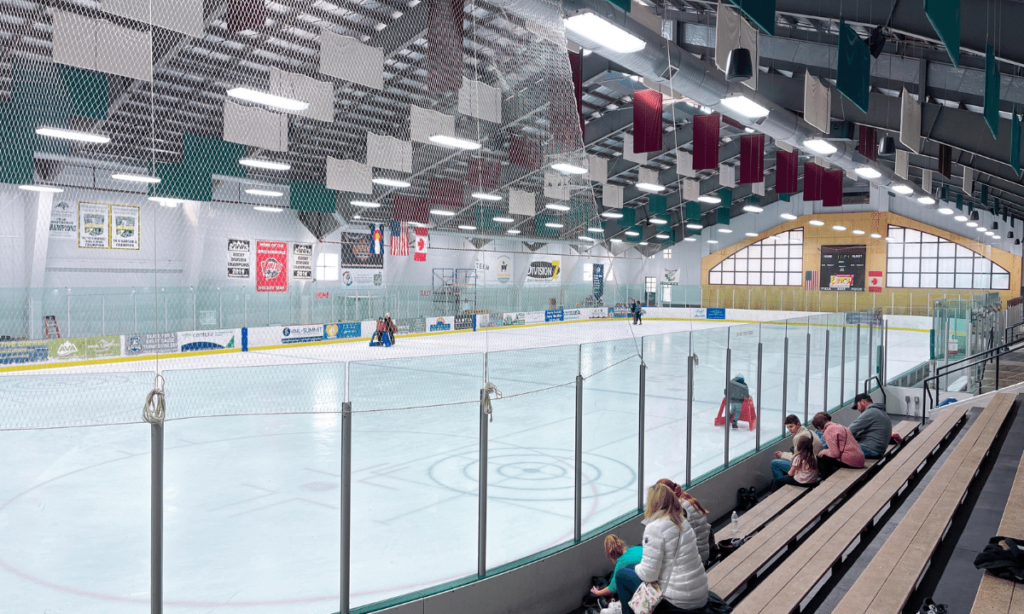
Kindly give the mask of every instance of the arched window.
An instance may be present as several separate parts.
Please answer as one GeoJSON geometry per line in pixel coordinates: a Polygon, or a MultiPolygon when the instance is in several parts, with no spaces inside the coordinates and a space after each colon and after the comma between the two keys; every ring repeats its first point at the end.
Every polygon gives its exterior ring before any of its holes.
{"type": "Polygon", "coordinates": [[[890,225],[888,229],[886,271],[886,285],[890,288],[960,289],[1009,290],[1009,272],[980,254],[960,245],[934,235],[912,229],[890,225]]]}
{"type": "Polygon", "coordinates": [[[802,286],[803,228],[798,228],[774,235],[745,247],[710,270],[708,284],[715,285],[802,286]]]}

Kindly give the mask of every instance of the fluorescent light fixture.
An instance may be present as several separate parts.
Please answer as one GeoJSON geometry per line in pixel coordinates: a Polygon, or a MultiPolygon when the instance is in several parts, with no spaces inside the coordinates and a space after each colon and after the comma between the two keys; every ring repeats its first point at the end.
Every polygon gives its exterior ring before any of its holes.
{"type": "Polygon", "coordinates": [[[651,183],[639,182],[635,184],[636,188],[642,191],[651,192],[659,192],[663,191],[667,188],[663,185],[651,183]]]}
{"type": "Polygon", "coordinates": [[[409,226],[415,227],[419,227],[428,228],[429,224],[410,221],[411,222],[408,222],[409,226]]]}
{"type": "Polygon", "coordinates": [[[917,199],[919,203],[925,205],[932,205],[936,203],[935,199],[929,196],[923,196],[917,199]]]}
{"type": "Polygon", "coordinates": [[[601,216],[610,219],[621,219],[623,216],[623,214],[615,211],[606,211],[601,213],[601,216]]]}
{"type": "Polygon", "coordinates": [[[548,203],[544,205],[546,209],[549,209],[562,212],[569,211],[571,207],[557,203],[548,203]]]}
{"type": "Polygon", "coordinates": [[[892,185],[892,190],[897,193],[903,195],[908,195],[914,192],[913,188],[904,184],[898,184],[893,186],[892,185]]]}
{"type": "Polygon", "coordinates": [[[998,240],[1002,238],[1000,235],[994,235],[992,238],[996,240],[998,240]]]}
{"type": "Polygon", "coordinates": [[[780,215],[783,219],[790,220],[795,220],[799,217],[791,213],[785,212],[780,215]]]}
{"type": "Polygon", "coordinates": [[[655,234],[656,238],[664,240],[670,238],[670,236],[666,234],[662,233],[657,233],[659,234],[655,234]]]}
{"type": "Polygon", "coordinates": [[[552,169],[565,174],[584,174],[588,172],[587,168],[582,167],[567,163],[557,163],[552,165],[552,169]]]}
{"type": "Polygon", "coordinates": [[[976,231],[981,232],[985,232],[989,229],[985,228],[987,227],[981,226],[980,225],[976,227],[976,231]]]}
{"type": "Polygon", "coordinates": [[[492,218],[492,220],[497,222],[504,223],[513,223],[515,222],[514,218],[499,216],[497,216],[492,218]]]}
{"type": "Polygon", "coordinates": [[[622,241],[622,239],[613,238],[609,240],[613,243],[621,243],[622,241]]]}
{"type": "Polygon", "coordinates": [[[353,216],[353,219],[359,220],[357,219],[362,219],[363,218],[359,215],[357,214],[353,216]]]}
{"type": "Polygon", "coordinates": [[[719,243],[718,241],[713,239],[710,239],[706,242],[710,244],[715,244],[719,243]]]}
{"type": "Polygon", "coordinates": [[[381,205],[378,203],[367,201],[360,201],[356,200],[349,203],[354,206],[368,208],[379,208],[381,205]]]}
{"type": "Polygon", "coordinates": [[[726,234],[731,234],[733,231],[731,229],[727,228],[722,228],[718,229],[718,232],[726,234]]]}
{"type": "Polygon", "coordinates": [[[655,218],[651,218],[648,220],[650,224],[657,225],[664,225],[668,223],[668,221],[663,219],[655,218]]]}
{"type": "Polygon", "coordinates": [[[809,223],[814,226],[824,226],[825,223],[822,221],[814,219],[811,219],[809,223]]]}
{"type": "Polygon", "coordinates": [[[869,236],[874,239],[878,239],[882,238],[880,234],[878,233],[871,233],[869,236]]]}
{"type": "Polygon", "coordinates": [[[865,231],[856,229],[851,232],[855,235],[864,235],[865,233],[865,231]]]}
{"type": "Polygon", "coordinates": [[[20,185],[18,189],[29,191],[51,193],[60,193],[65,191],[61,188],[51,186],[39,185],[20,185]]]}
{"type": "Polygon", "coordinates": [[[844,231],[848,229],[844,226],[840,225],[834,225],[833,227],[832,225],[832,230],[837,231],[844,231]]]}
{"type": "Polygon", "coordinates": [[[871,167],[866,166],[855,169],[855,173],[861,177],[867,179],[876,179],[881,177],[881,172],[871,167]]]}
{"type": "Polygon", "coordinates": [[[411,186],[411,183],[401,180],[380,177],[378,178],[373,178],[372,181],[373,183],[390,187],[403,188],[407,188],[411,186]]]}
{"type": "Polygon", "coordinates": [[[237,87],[226,91],[227,95],[232,97],[289,111],[301,111],[305,110],[309,107],[308,103],[298,100],[283,97],[242,87],[237,87]]]}
{"type": "Polygon", "coordinates": [[[546,227],[556,229],[563,228],[564,226],[563,224],[555,222],[546,222],[545,225],[546,227]]]}
{"type": "Polygon", "coordinates": [[[563,23],[567,29],[594,41],[607,48],[618,53],[631,53],[643,50],[646,45],[644,41],[593,13],[585,12],[566,18],[563,23]]]}
{"type": "Polygon", "coordinates": [[[759,206],[751,204],[748,204],[743,206],[743,211],[753,213],[758,213],[763,212],[763,208],[759,206]]]}
{"type": "Polygon", "coordinates": [[[769,110],[761,105],[751,100],[744,95],[728,96],[721,100],[721,104],[733,111],[749,118],[758,118],[768,116],[769,110]]]}
{"type": "Polygon", "coordinates": [[[445,147],[466,150],[473,150],[480,149],[481,144],[474,141],[441,134],[433,134],[428,139],[433,143],[445,147]]]}
{"type": "Polygon", "coordinates": [[[891,237],[887,237],[886,236],[885,241],[890,242],[894,242],[895,240],[895,239],[891,237]]]}
{"type": "Polygon", "coordinates": [[[682,240],[689,242],[694,242],[697,240],[696,237],[690,236],[686,237],[682,240]]]}
{"type": "Polygon", "coordinates": [[[969,218],[965,215],[959,214],[954,217],[954,220],[958,222],[964,222],[968,221],[969,218]]]}
{"type": "Polygon", "coordinates": [[[257,189],[246,189],[245,193],[256,196],[274,197],[278,197],[283,196],[283,192],[273,190],[257,189]]]}
{"type": "Polygon", "coordinates": [[[698,201],[711,204],[717,204],[721,203],[721,199],[715,196],[703,195],[698,197],[698,201]]]}
{"type": "Polygon", "coordinates": [[[757,237],[758,235],[757,233],[749,232],[745,233],[745,236],[750,237],[757,237]]]}
{"type": "Polygon", "coordinates": [[[696,222],[689,222],[686,224],[686,228],[691,229],[697,230],[701,230],[703,227],[700,223],[696,222]]]}
{"type": "Polygon", "coordinates": [[[476,226],[468,225],[459,225],[458,228],[462,230],[466,230],[471,231],[475,230],[478,228],[476,226]]]}
{"type": "Polygon", "coordinates": [[[157,197],[149,197],[148,200],[152,202],[156,202],[162,206],[172,208],[178,206],[179,200],[171,198],[157,197]]]}
{"type": "Polygon", "coordinates": [[[106,136],[85,132],[49,127],[40,127],[35,130],[37,135],[70,140],[99,144],[110,143],[110,138],[106,136]]]}
{"type": "Polygon", "coordinates": [[[604,229],[600,227],[588,227],[588,232],[599,233],[603,234],[604,233],[604,229]]]}
{"type": "Polygon", "coordinates": [[[475,193],[472,193],[472,197],[477,199],[491,201],[498,201],[502,200],[502,196],[493,194],[478,192],[475,193]]]}
{"type": "Polygon", "coordinates": [[[943,206],[945,207],[941,207],[937,210],[940,214],[945,215],[951,215],[954,213],[953,209],[943,206]]]}
{"type": "Polygon", "coordinates": [[[111,178],[116,180],[140,183],[144,183],[155,184],[160,182],[160,178],[142,175],[117,173],[111,175],[111,178]]]}
{"type": "Polygon", "coordinates": [[[507,234],[516,235],[520,234],[521,232],[520,230],[516,229],[509,229],[508,231],[507,229],[507,234]]]}
{"type": "Polygon", "coordinates": [[[257,211],[268,212],[272,212],[277,213],[282,211],[285,209],[282,207],[256,206],[254,206],[253,209],[257,211]]]}
{"type": "Polygon", "coordinates": [[[816,138],[806,140],[802,143],[805,147],[819,154],[826,155],[830,155],[837,152],[837,148],[823,139],[816,138]]]}
{"type": "Polygon", "coordinates": [[[987,231],[985,234],[988,236],[994,236],[994,231],[987,231]]]}
{"type": "Polygon", "coordinates": [[[597,241],[596,240],[590,237],[581,235],[577,237],[579,240],[583,240],[593,242],[597,241]]]}
{"type": "Polygon", "coordinates": [[[445,216],[450,217],[455,215],[454,211],[438,209],[430,209],[430,213],[434,215],[445,216]]]}
{"type": "Polygon", "coordinates": [[[970,221],[966,223],[967,228],[968,227],[973,228],[978,226],[978,223],[976,222],[970,221]]]}
{"type": "Polygon", "coordinates": [[[239,164],[250,167],[269,170],[284,171],[290,170],[290,164],[257,159],[249,158],[244,158],[239,160],[239,164]]]}
{"type": "Polygon", "coordinates": [[[640,244],[638,245],[642,246],[646,246],[650,244],[649,243],[645,241],[642,241],[638,243],[640,244]]]}
{"type": "Polygon", "coordinates": [[[625,233],[624,233],[626,236],[635,237],[639,236],[640,233],[635,231],[625,231],[625,233]]]}

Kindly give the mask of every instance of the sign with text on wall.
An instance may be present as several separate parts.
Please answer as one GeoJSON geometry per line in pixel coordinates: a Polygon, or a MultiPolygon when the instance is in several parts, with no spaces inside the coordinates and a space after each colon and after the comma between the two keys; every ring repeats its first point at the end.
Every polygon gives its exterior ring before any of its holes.
{"type": "Polygon", "coordinates": [[[128,205],[110,205],[111,241],[111,248],[122,250],[140,250],[140,240],[139,236],[140,230],[140,220],[139,207],[128,205]]]}
{"type": "Polygon", "coordinates": [[[313,280],[313,244],[305,243],[293,243],[292,257],[293,261],[292,278],[300,280],[313,280]]]}
{"type": "Polygon", "coordinates": [[[227,248],[228,259],[227,268],[227,274],[228,278],[246,279],[250,278],[250,241],[246,239],[235,239],[229,238],[227,248]]]}
{"type": "Polygon", "coordinates": [[[78,226],[79,230],[78,241],[78,248],[95,249],[108,249],[110,244],[109,229],[109,205],[97,203],[80,202],[78,210],[78,226]]]}
{"type": "Polygon", "coordinates": [[[822,245],[821,249],[820,266],[820,290],[843,291],[865,291],[866,245],[822,245]]]}
{"type": "Polygon", "coordinates": [[[56,201],[52,203],[49,231],[50,238],[63,239],[74,239],[77,237],[78,223],[76,212],[71,204],[65,201],[56,201]]]}
{"type": "Polygon", "coordinates": [[[286,242],[272,241],[257,241],[256,252],[256,270],[257,292],[287,292],[287,284],[288,250],[286,242]]]}

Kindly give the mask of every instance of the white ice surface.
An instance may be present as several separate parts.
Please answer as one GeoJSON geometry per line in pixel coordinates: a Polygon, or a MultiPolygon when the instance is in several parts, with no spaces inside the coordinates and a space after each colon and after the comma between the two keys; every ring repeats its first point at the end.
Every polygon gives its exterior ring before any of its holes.
{"type": "MultiPolygon", "coordinates": [[[[692,478],[712,471],[722,463],[726,429],[712,426],[724,389],[726,345],[732,349],[732,375],[743,374],[756,394],[758,334],[763,342],[760,437],[765,442],[781,433],[784,327],[749,325],[715,329],[713,323],[649,321],[638,329],[621,320],[399,339],[395,348],[371,348],[356,343],[159,360],[167,381],[169,421],[165,425],[164,596],[166,612],[330,613],[338,610],[340,494],[340,410],[348,361],[348,394],[353,404],[352,605],[367,604],[476,574],[479,401],[486,348],[488,377],[506,396],[494,402],[494,421],[489,424],[488,567],[510,562],[572,539],[575,376],[583,373],[583,531],[594,529],[637,508],[638,340],[642,332],[646,377],[645,486],[664,476],[683,481],[686,473],[686,364],[691,342],[700,360],[694,377],[692,478]]],[[[142,613],[148,609],[150,426],[137,423],[155,360],[8,374],[0,378],[0,427],[134,422],[110,426],[0,431],[0,611],[142,613]]],[[[786,413],[803,414],[806,334],[813,331],[808,413],[823,408],[824,329],[791,326],[786,413]]],[[[927,359],[928,333],[890,332],[890,376],[927,359]]],[[[829,406],[839,403],[840,328],[830,332],[829,406]]],[[[754,449],[756,432],[745,428],[729,431],[732,458],[754,449]]],[[[844,396],[851,398],[855,371],[850,331],[844,396]]],[[[868,371],[865,340],[860,377],[868,371]]]]}

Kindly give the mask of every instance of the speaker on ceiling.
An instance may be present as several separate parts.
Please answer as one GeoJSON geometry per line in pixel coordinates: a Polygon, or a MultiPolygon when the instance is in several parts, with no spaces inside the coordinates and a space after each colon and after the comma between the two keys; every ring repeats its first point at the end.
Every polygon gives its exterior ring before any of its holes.
{"type": "Polygon", "coordinates": [[[738,47],[730,51],[727,59],[726,74],[727,81],[732,82],[741,82],[750,79],[753,75],[754,68],[752,62],[750,51],[746,48],[738,47]]]}

